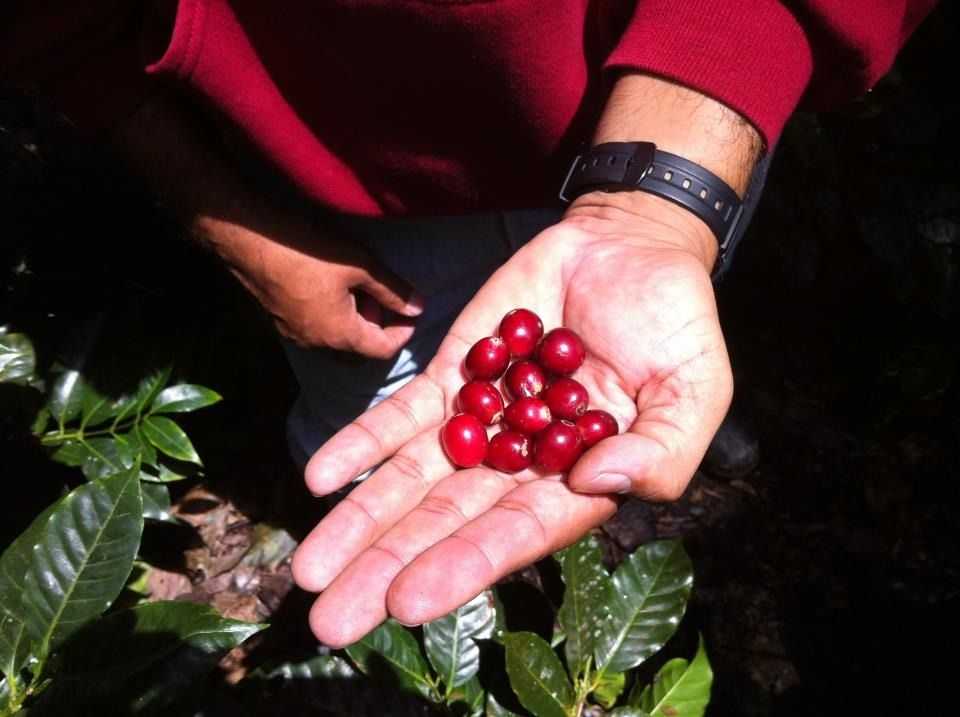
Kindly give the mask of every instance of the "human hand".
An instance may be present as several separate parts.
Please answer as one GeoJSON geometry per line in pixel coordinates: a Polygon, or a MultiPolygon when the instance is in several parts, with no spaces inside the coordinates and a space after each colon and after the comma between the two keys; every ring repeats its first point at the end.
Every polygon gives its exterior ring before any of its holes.
{"type": "Polygon", "coordinates": [[[414,328],[409,320],[422,313],[423,301],[408,284],[384,267],[359,246],[325,236],[307,223],[290,216],[269,224],[263,220],[233,223],[206,217],[198,230],[227,263],[233,273],[271,316],[279,333],[301,347],[327,347],[381,359],[392,357],[411,338],[414,328]],[[399,319],[388,319],[384,309],[399,315],[399,319]]]}
{"type": "Polygon", "coordinates": [[[327,515],[298,548],[293,565],[294,577],[305,590],[323,591],[311,610],[310,624],[319,640],[334,647],[353,643],[389,615],[408,625],[426,622],[454,609],[500,578],[568,544],[612,515],[617,505],[616,492],[630,492],[650,500],[673,500],[683,492],[730,403],[732,379],[709,276],[717,245],[707,227],[681,209],[655,197],[633,193],[624,206],[613,195],[581,197],[563,221],[540,234],[496,272],[459,316],[432,362],[414,381],[340,431],[315,454],[305,471],[308,487],[318,496],[334,491],[371,466],[386,461],[327,515]],[[463,382],[462,361],[472,343],[495,330],[502,315],[516,307],[527,307],[541,316],[547,328],[564,325],[578,332],[587,347],[587,360],[575,376],[590,392],[591,406],[612,412],[623,432],[586,451],[565,480],[529,470],[511,476],[483,467],[457,471],[442,452],[438,429],[456,410],[456,394],[463,382]]]}

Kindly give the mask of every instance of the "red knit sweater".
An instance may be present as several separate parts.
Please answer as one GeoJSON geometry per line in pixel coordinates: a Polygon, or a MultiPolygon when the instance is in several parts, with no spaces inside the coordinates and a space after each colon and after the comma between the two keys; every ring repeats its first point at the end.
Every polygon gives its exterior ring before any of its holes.
{"type": "MultiPolygon", "coordinates": [[[[170,79],[211,103],[309,196],[334,209],[357,214],[439,214],[543,204],[552,201],[568,160],[590,136],[614,72],[631,69],[649,71],[702,91],[744,114],[772,145],[802,97],[817,107],[863,93],[889,68],[898,49],[936,0],[805,0],[458,0],[283,0],[180,0],[174,32],[166,52],[146,72],[170,79]]],[[[48,0],[32,0],[32,14],[0,53],[0,63],[25,68],[22,58],[34,52],[27,76],[44,74],[37,50],[50,37],[102,35],[104,39],[75,72],[53,72],[61,101],[78,116],[110,113],[111,99],[138,88],[144,73],[132,43],[112,40],[104,15],[120,28],[125,11],[115,0],[93,0],[67,12],[48,0]],[[71,14],[86,17],[86,27],[71,14]]]]}

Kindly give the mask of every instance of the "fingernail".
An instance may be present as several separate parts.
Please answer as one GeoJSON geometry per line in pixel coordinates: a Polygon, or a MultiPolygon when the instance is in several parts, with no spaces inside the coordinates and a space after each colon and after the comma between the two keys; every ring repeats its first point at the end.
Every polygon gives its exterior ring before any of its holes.
{"type": "Polygon", "coordinates": [[[581,492],[602,493],[616,493],[621,494],[630,492],[631,486],[631,480],[626,475],[613,473],[605,473],[597,476],[585,484],[581,492]]]}
{"type": "Polygon", "coordinates": [[[415,292],[410,295],[404,308],[404,313],[409,316],[417,316],[423,313],[425,302],[424,298],[418,293],[415,292]]]}

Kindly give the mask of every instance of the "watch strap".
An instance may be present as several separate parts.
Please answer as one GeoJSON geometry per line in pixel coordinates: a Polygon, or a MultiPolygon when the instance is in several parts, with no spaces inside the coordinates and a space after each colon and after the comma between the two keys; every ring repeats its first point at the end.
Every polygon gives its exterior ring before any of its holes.
{"type": "Polygon", "coordinates": [[[701,166],[680,156],[657,149],[652,142],[612,142],[598,145],[588,152],[577,157],[572,164],[560,192],[561,200],[568,202],[580,195],[593,191],[644,191],[661,197],[687,209],[705,222],[717,238],[719,245],[718,266],[722,261],[742,216],[743,204],[735,191],[720,178],[701,166]]]}

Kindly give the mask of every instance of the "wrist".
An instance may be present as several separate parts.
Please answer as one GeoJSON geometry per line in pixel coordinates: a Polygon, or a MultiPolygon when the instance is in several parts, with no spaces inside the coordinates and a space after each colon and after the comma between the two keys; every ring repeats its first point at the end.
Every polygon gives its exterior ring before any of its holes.
{"type": "Polygon", "coordinates": [[[718,256],[718,243],[708,225],[686,209],[660,197],[640,191],[607,192],[595,191],[577,197],[565,212],[562,223],[575,226],[587,232],[646,246],[683,252],[695,257],[709,275],[718,256]]]}

